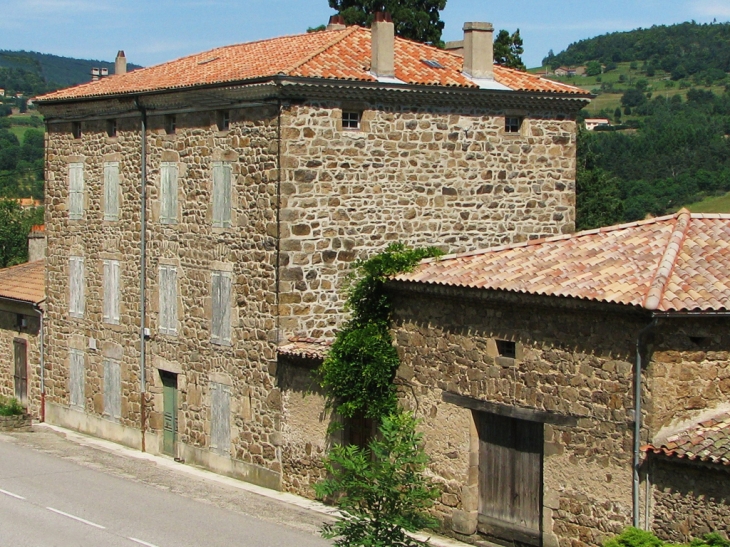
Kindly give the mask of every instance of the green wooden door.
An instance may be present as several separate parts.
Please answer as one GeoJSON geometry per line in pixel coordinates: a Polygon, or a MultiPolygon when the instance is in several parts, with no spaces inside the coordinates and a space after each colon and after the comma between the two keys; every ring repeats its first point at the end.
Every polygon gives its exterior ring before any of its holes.
{"type": "Polygon", "coordinates": [[[177,455],[175,451],[177,439],[177,375],[160,371],[163,385],[163,453],[174,457],[177,455]]]}

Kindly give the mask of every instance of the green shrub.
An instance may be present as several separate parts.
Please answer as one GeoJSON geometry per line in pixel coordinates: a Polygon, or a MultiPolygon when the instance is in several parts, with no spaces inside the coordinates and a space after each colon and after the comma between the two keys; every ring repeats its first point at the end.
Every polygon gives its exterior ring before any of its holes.
{"type": "Polygon", "coordinates": [[[9,416],[22,415],[25,413],[25,409],[20,402],[16,398],[12,398],[0,397],[0,416],[9,416]]]}
{"type": "MultiPolygon", "coordinates": [[[[604,547],[686,547],[681,544],[676,544],[663,541],[650,532],[637,529],[638,528],[628,527],[621,534],[610,539],[604,543],[604,547]]],[[[700,538],[696,538],[690,543],[690,547],[730,547],[730,542],[717,532],[713,532],[704,535],[700,538]]]]}

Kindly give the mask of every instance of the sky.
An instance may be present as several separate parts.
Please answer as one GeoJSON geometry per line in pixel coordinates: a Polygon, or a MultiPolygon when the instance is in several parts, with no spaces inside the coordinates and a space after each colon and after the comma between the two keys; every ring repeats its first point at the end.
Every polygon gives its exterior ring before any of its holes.
{"type": "MultiPolygon", "coordinates": [[[[125,51],[128,62],[148,66],[221,46],[304,32],[307,28],[325,24],[334,12],[324,0],[0,0],[0,50],[25,50],[79,58],[112,61],[120,48],[125,51]]],[[[441,18],[446,23],[442,38],[446,41],[461,40],[463,23],[467,21],[489,21],[497,29],[520,30],[525,50],[523,60],[528,67],[538,66],[549,51],[560,52],[573,42],[605,33],[694,20],[699,23],[730,21],[730,0],[500,0],[449,0],[441,18]]]]}

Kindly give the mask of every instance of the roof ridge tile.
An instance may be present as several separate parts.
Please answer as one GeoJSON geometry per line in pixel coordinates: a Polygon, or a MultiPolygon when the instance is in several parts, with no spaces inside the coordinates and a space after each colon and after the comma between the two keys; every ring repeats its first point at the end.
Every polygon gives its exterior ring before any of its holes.
{"type": "Polygon", "coordinates": [[[323,46],[296,62],[291,66],[283,70],[282,73],[286,75],[290,75],[294,71],[329,49],[349,36],[362,28],[355,25],[345,29],[337,31],[335,38],[323,46]]]}

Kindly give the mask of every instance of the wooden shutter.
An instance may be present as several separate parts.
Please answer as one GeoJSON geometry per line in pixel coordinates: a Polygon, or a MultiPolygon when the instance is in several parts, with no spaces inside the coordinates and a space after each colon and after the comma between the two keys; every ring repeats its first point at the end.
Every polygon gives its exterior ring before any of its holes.
{"type": "Polygon", "coordinates": [[[229,162],[213,162],[213,227],[231,227],[231,191],[232,167],[229,162]]]}
{"type": "Polygon", "coordinates": [[[79,220],[83,218],[84,176],[83,163],[69,163],[69,219],[74,220],[79,220]]]}
{"type": "Polygon", "coordinates": [[[161,197],[160,214],[160,222],[164,224],[173,224],[177,223],[178,209],[178,167],[176,163],[172,162],[161,162],[161,182],[160,193],[161,197]]]}
{"type": "Polygon", "coordinates": [[[159,331],[163,334],[173,335],[177,334],[177,276],[176,267],[166,265],[159,268],[159,331]]]}
{"type": "Polygon", "coordinates": [[[120,271],[119,261],[113,260],[104,260],[104,292],[103,319],[105,323],[115,324],[119,324],[120,317],[119,308],[119,295],[120,289],[119,285],[120,271]]]}
{"type": "Polygon", "coordinates": [[[231,344],[231,277],[228,273],[216,271],[212,273],[212,311],[211,342],[219,344],[231,344]]]}
{"type": "Polygon", "coordinates": [[[83,318],[85,305],[84,298],[84,257],[69,257],[69,312],[72,317],[83,318]]]}
{"type": "Polygon", "coordinates": [[[228,455],[230,452],[230,396],[231,390],[230,386],[217,383],[210,383],[211,401],[211,448],[223,455],[228,455]]]}
{"type": "Polygon", "coordinates": [[[105,197],[104,220],[109,221],[118,221],[119,217],[119,162],[106,162],[104,165],[104,189],[105,197]]]}
{"type": "Polygon", "coordinates": [[[84,408],[84,378],[85,374],[84,365],[84,352],[77,349],[69,349],[69,402],[71,406],[84,408]]]}
{"type": "Polygon", "coordinates": [[[104,414],[109,417],[116,419],[121,418],[121,369],[119,361],[109,359],[104,359],[103,363],[104,371],[104,414]]]}

